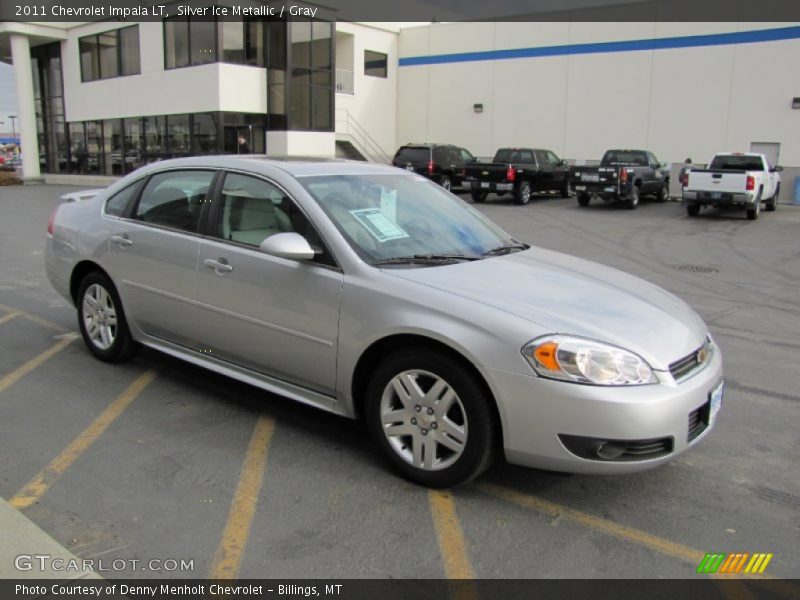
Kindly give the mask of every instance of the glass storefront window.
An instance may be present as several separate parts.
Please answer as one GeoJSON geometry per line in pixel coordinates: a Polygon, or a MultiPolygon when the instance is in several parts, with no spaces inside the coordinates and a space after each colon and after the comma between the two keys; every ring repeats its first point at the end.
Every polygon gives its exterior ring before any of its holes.
{"type": "Polygon", "coordinates": [[[143,117],[145,137],[145,159],[147,163],[155,162],[165,157],[166,153],[166,118],[162,116],[143,117]]]}
{"type": "Polygon", "coordinates": [[[125,153],[124,172],[128,173],[144,165],[145,138],[144,131],[144,118],[128,118],[124,120],[124,143],[125,153]]]}
{"type": "Polygon", "coordinates": [[[122,140],[121,119],[111,119],[103,121],[103,146],[104,162],[105,166],[104,173],[111,176],[118,176],[124,174],[124,167],[122,147],[122,140]]]}
{"type": "Polygon", "coordinates": [[[217,128],[218,120],[216,113],[202,113],[193,115],[194,141],[194,154],[198,155],[211,154],[215,154],[219,152],[217,128]]]}
{"type": "Polygon", "coordinates": [[[86,173],[96,174],[100,174],[104,172],[102,149],[102,122],[98,121],[89,121],[85,123],[86,133],[87,167],[86,173]]]}
{"type": "Polygon", "coordinates": [[[167,148],[168,156],[173,157],[187,156],[191,154],[190,134],[189,115],[169,115],[167,118],[167,148]]]}

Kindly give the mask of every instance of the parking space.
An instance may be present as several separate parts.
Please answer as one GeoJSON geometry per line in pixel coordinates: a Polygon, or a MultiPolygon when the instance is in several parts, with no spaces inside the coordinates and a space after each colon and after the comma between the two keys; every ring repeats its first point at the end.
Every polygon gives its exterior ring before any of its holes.
{"type": "MultiPolygon", "coordinates": [[[[50,288],[41,262],[48,213],[67,188],[52,186],[0,188],[0,494],[76,555],[86,558],[193,561],[193,570],[162,572],[129,566],[109,576],[150,577],[411,578],[692,577],[705,552],[772,552],[766,575],[799,579],[800,502],[797,367],[800,332],[800,256],[797,252],[800,209],[784,206],[752,223],[741,213],[709,212],[690,220],[678,203],[642,203],[635,212],[599,204],[580,209],[574,199],[539,197],[524,207],[493,200],[476,207],[521,240],[614,266],[656,283],[688,301],[709,324],[726,360],[726,394],[717,430],[697,448],[659,470],[619,477],[564,475],[498,464],[477,482],[450,492],[432,492],[404,482],[387,471],[361,424],[317,411],[147,350],[125,365],[108,365],[93,359],[76,335],[75,311],[50,288]]],[[[782,597],[798,597],[796,588],[779,586],[773,590],[782,597]]]]}

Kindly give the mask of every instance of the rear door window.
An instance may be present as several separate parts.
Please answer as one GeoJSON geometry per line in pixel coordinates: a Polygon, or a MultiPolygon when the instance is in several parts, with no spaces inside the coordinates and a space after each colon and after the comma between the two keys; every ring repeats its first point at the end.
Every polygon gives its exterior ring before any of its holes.
{"type": "Polygon", "coordinates": [[[190,232],[197,232],[200,219],[200,215],[216,172],[209,170],[183,170],[155,174],[148,180],[134,213],[133,218],[147,223],[190,232]]]}
{"type": "Polygon", "coordinates": [[[135,197],[141,186],[141,180],[126,187],[109,198],[106,203],[105,208],[105,214],[110,216],[119,217],[125,214],[127,208],[130,203],[135,197]]]}

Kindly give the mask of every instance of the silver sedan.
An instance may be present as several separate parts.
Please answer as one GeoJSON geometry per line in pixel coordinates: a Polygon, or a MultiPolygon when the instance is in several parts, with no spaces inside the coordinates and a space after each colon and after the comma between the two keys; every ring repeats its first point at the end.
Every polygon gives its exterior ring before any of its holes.
{"type": "Polygon", "coordinates": [[[199,157],[164,161],[142,168],[95,195],[81,195],[55,209],[48,226],[46,269],[53,286],[76,306],[80,330],[90,351],[101,361],[123,361],[144,345],[245,382],[340,415],[364,419],[378,447],[400,475],[424,485],[447,488],[478,476],[500,451],[514,464],[569,472],[625,473],[660,465],[696,444],[711,431],[722,400],[722,358],[700,317],[681,300],[650,283],[607,267],[517,241],[462,201],[423,178],[396,168],[340,161],[272,160],[259,157],[199,157]]]}

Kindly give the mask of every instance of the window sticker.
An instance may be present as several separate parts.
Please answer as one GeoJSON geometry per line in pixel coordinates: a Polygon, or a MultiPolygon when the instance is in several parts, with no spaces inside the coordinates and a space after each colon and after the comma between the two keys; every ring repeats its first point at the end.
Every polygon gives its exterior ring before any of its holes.
{"type": "Polygon", "coordinates": [[[364,209],[358,209],[349,211],[361,224],[378,242],[382,243],[393,240],[406,238],[410,237],[409,234],[393,222],[378,208],[368,208],[364,209]]]}
{"type": "Polygon", "coordinates": [[[397,192],[396,189],[381,187],[381,198],[380,207],[381,211],[391,223],[396,223],[397,192]]]}

